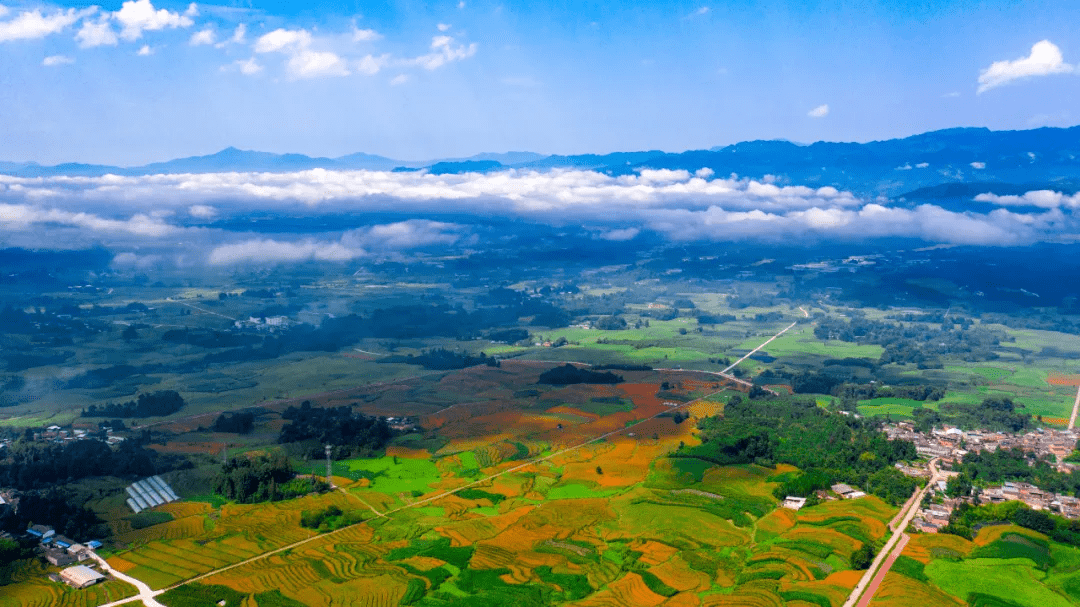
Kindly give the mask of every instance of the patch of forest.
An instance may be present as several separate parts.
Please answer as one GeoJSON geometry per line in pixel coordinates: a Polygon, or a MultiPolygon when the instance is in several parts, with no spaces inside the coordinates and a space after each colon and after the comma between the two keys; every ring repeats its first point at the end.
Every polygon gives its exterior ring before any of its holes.
{"type": "Polygon", "coordinates": [[[326,490],[329,486],[313,477],[305,478],[297,478],[293,469],[287,458],[279,453],[272,456],[240,457],[231,459],[223,465],[217,479],[215,491],[228,499],[245,504],[280,500],[303,496],[314,491],[326,490]]]}
{"type": "Polygon", "coordinates": [[[831,317],[821,318],[814,330],[815,338],[822,340],[840,340],[860,344],[880,345],[886,349],[879,360],[879,364],[900,363],[912,363],[922,368],[940,368],[942,357],[958,358],[970,362],[993,360],[999,357],[995,351],[1007,337],[1004,331],[967,323],[932,325],[924,322],[904,323],[873,320],[854,313],[850,320],[831,317]]]}
{"type": "Polygon", "coordinates": [[[396,355],[383,358],[378,361],[384,363],[402,363],[419,365],[426,369],[439,370],[451,370],[462,369],[474,366],[485,365],[491,367],[499,367],[500,363],[495,357],[487,356],[482,352],[477,356],[466,353],[460,353],[440,348],[436,348],[431,350],[425,351],[418,355],[409,354],[405,356],[396,355]]]}
{"type": "Polygon", "coordinates": [[[104,539],[110,535],[110,527],[90,509],[74,493],[55,488],[40,491],[29,491],[17,493],[18,509],[6,504],[0,506],[0,529],[16,536],[22,535],[31,524],[41,524],[53,527],[57,533],[83,543],[92,539],[104,539]]]}
{"type": "Polygon", "coordinates": [[[544,372],[540,374],[538,381],[541,384],[560,385],[579,384],[583,383],[590,384],[616,384],[624,381],[622,377],[608,371],[599,372],[580,367],[567,363],[544,372]]]}
{"type": "Polygon", "coordinates": [[[356,455],[374,455],[382,449],[395,434],[384,419],[355,413],[350,406],[314,408],[309,401],[304,401],[300,407],[288,407],[281,416],[290,422],[281,428],[278,443],[298,443],[311,440],[314,444],[310,450],[310,456],[318,458],[324,455],[323,445],[334,446],[334,457],[341,458],[356,455]]]}
{"type": "Polygon", "coordinates": [[[86,417],[137,418],[166,416],[179,411],[185,406],[185,400],[174,390],[165,390],[152,393],[140,394],[135,401],[130,401],[126,403],[109,403],[103,406],[91,405],[82,411],[81,416],[86,417]]]}
{"type": "Polygon", "coordinates": [[[922,432],[928,433],[935,427],[939,427],[947,423],[965,430],[982,429],[1015,433],[1027,431],[1035,427],[1031,414],[1020,411],[1025,406],[1006,397],[994,396],[986,398],[979,403],[942,403],[938,411],[922,408],[914,410],[913,414],[915,426],[922,432]]]}
{"type": "Polygon", "coordinates": [[[89,477],[108,476],[131,478],[150,476],[174,469],[190,467],[191,463],[181,456],[161,454],[144,446],[144,442],[136,436],[121,443],[114,448],[97,439],[88,439],[59,443],[47,443],[16,441],[7,449],[5,458],[0,461],[0,486],[21,489],[41,488],[89,477]]]}
{"type": "Polygon", "coordinates": [[[249,411],[247,412],[227,412],[220,415],[215,421],[211,427],[211,431],[216,432],[243,434],[248,434],[253,431],[256,414],[249,411]]]}
{"type": "Polygon", "coordinates": [[[798,467],[802,473],[786,480],[777,491],[784,494],[805,496],[838,482],[844,482],[878,496],[895,505],[906,501],[917,483],[893,467],[894,462],[914,459],[917,455],[914,445],[906,441],[890,441],[878,425],[855,417],[830,413],[817,406],[814,401],[796,398],[772,398],[746,399],[736,396],[727,403],[723,415],[704,418],[698,425],[702,444],[694,447],[682,446],[672,457],[692,457],[723,465],[753,463],[768,466],[783,463],[798,467]]]}

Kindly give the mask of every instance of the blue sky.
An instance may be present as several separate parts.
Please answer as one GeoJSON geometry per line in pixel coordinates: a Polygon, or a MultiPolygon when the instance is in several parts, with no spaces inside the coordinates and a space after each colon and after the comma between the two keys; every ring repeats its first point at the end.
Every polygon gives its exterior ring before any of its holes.
{"type": "Polygon", "coordinates": [[[313,8],[311,3],[255,2],[224,5],[137,0],[133,2],[52,4],[8,2],[0,10],[0,160],[137,164],[216,151],[226,146],[333,157],[360,151],[407,159],[465,156],[484,151],[530,150],[548,154],[645,149],[685,150],[755,139],[785,138],[797,141],[882,139],[955,126],[986,126],[999,130],[1080,123],[1080,29],[1080,3],[1028,0],[888,2],[615,2],[356,2],[313,8]]]}

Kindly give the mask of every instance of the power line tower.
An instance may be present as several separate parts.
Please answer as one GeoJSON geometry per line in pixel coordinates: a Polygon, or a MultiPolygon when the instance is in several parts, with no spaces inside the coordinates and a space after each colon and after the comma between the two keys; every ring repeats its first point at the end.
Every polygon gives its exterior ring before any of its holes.
{"type": "Polygon", "coordinates": [[[332,480],[332,446],[328,444],[329,445],[325,445],[326,465],[326,481],[328,485],[333,485],[332,480]]]}

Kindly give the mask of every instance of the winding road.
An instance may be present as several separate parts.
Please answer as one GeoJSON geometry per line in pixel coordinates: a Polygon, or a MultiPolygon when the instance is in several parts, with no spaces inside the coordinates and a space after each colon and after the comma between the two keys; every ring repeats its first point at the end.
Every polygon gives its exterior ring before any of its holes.
{"type": "Polygon", "coordinates": [[[91,557],[100,565],[102,572],[109,574],[116,578],[133,586],[139,591],[138,595],[103,605],[98,607],[110,607],[140,601],[147,607],[166,607],[154,598],[163,592],[163,590],[155,591],[142,581],[115,570],[101,557],[92,551],[90,551],[91,557]]]}

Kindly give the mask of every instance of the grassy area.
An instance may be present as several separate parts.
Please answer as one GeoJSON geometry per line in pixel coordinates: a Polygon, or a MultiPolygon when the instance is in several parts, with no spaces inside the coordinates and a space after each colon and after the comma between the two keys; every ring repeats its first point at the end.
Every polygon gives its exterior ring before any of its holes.
{"type": "Polygon", "coordinates": [[[1011,559],[978,558],[961,561],[935,560],[925,567],[925,573],[934,584],[946,592],[957,597],[966,597],[973,593],[988,595],[1023,605],[1054,607],[1064,607],[1075,604],[1045,585],[1046,574],[1035,567],[1030,560],[1022,558],[1011,559]]]}

